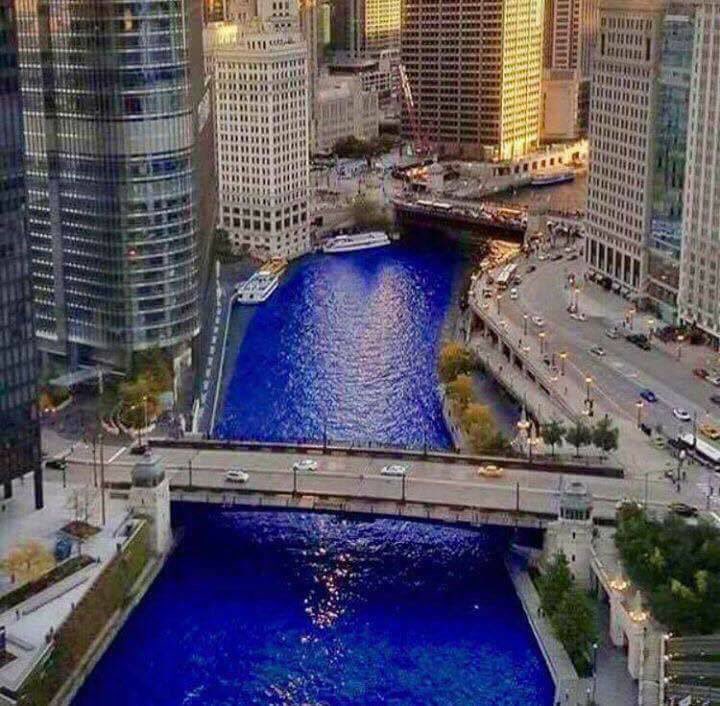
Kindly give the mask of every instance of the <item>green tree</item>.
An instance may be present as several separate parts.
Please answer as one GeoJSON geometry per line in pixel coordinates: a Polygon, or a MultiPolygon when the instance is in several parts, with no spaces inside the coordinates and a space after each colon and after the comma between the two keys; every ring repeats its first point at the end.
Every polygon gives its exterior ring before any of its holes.
{"type": "Polygon", "coordinates": [[[462,417],[462,425],[474,453],[485,453],[500,454],[507,451],[509,444],[503,435],[497,430],[495,421],[488,407],[477,403],[471,403],[466,408],[462,417]]]}
{"type": "Polygon", "coordinates": [[[613,426],[611,420],[606,416],[595,425],[592,431],[592,443],[599,449],[607,453],[618,449],[619,429],[613,426]]]}
{"type": "Polygon", "coordinates": [[[557,609],[565,595],[572,588],[573,580],[565,554],[562,551],[557,553],[547,567],[545,572],[542,577],[540,584],[540,595],[542,608],[548,616],[552,616],[557,609]]]}
{"type": "Polygon", "coordinates": [[[474,360],[471,352],[459,343],[451,341],[443,345],[440,352],[438,363],[438,371],[440,379],[443,383],[448,383],[455,379],[458,375],[470,372],[474,367],[474,360]]]}
{"type": "Polygon", "coordinates": [[[555,447],[562,447],[564,435],[566,431],[564,425],[557,420],[553,419],[541,427],[541,437],[544,443],[551,446],[552,450],[552,455],[555,456],[555,447]]]}
{"type": "Polygon", "coordinates": [[[576,456],[580,456],[580,448],[591,443],[593,437],[591,428],[582,421],[578,421],[565,431],[565,440],[570,445],[576,447],[576,456]]]}
{"type": "Polygon", "coordinates": [[[446,392],[449,399],[456,403],[461,410],[465,409],[473,398],[474,390],[471,377],[465,374],[461,374],[454,380],[447,385],[446,392]]]}
{"type": "Polygon", "coordinates": [[[575,588],[570,588],[563,596],[555,611],[551,615],[550,619],[554,632],[564,646],[576,668],[588,665],[593,643],[597,640],[597,628],[594,607],[587,595],[575,588]]]}
{"type": "Polygon", "coordinates": [[[369,229],[390,230],[393,225],[393,219],[379,202],[369,199],[366,194],[362,193],[357,195],[351,204],[351,215],[356,226],[369,229]]]}
{"type": "Polygon", "coordinates": [[[347,138],[342,138],[335,143],[334,150],[335,153],[338,157],[343,158],[357,159],[365,156],[368,149],[368,143],[353,136],[348,136],[347,138]]]}

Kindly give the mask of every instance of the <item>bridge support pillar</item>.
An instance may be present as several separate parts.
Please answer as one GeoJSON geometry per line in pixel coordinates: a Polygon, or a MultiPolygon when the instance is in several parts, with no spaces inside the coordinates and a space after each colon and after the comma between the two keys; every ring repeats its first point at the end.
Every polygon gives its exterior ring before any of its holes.
{"type": "Polygon", "coordinates": [[[166,554],[172,546],[172,533],[170,517],[170,496],[169,481],[165,474],[164,467],[160,459],[148,451],[131,471],[131,486],[128,499],[130,509],[134,514],[145,517],[151,524],[150,546],[153,551],[158,554],[166,554]]]}

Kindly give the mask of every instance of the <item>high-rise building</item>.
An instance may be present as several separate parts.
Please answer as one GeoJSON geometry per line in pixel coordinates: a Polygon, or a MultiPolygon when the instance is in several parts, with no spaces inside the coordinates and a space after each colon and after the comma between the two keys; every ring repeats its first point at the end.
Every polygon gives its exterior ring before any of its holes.
{"type": "Polygon", "coordinates": [[[647,298],[661,319],[674,323],[676,319],[681,247],[683,200],[686,163],[688,117],[692,71],[694,35],[694,14],[692,5],[688,2],[669,4],[662,26],[662,43],[658,93],[658,106],[655,121],[651,227],[648,256],[647,298]]]}
{"type": "Polygon", "coordinates": [[[720,182],[720,118],[717,107],[720,96],[720,5],[714,0],[703,0],[698,5],[696,12],[689,113],[682,231],[680,287],[678,303],[680,319],[684,322],[695,325],[712,336],[717,342],[720,338],[720,240],[720,194],[717,189],[720,182]]]}
{"type": "Polygon", "coordinates": [[[36,331],[42,352],[66,358],[71,366],[85,358],[127,366],[132,352],[160,346],[176,355],[184,353],[199,330],[198,303],[198,224],[195,138],[198,130],[191,89],[190,36],[203,31],[199,13],[191,11],[191,0],[147,6],[141,3],[78,3],[73,0],[18,0],[18,24],[25,132],[29,227],[31,239],[36,331]]]}
{"type": "MultiPolygon", "coordinates": [[[[432,143],[445,153],[463,156],[507,159],[531,151],[539,144],[541,81],[543,50],[544,0],[405,0],[403,11],[402,50],[401,55],[412,91],[419,125],[432,143]]],[[[403,131],[406,137],[412,137],[411,123],[406,111],[403,116],[403,131]]]]}
{"type": "Polygon", "coordinates": [[[297,7],[292,0],[274,0],[272,10],[268,1],[259,3],[258,14],[249,24],[228,33],[214,48],[214,65],[216,85],[216,123],[219,179],[220,225],[228,232],[235,247],[247,246],[258,256],[297,257],[310,249],[309,223],[308,88],[307,50],[298,26],[297,7]]]}
{"type": "Polygon", "coordinates": [[[594,62],[591,104],[590,149],[585,256],[592,270],[611,279],[615,288],[630,297],[638,297],[644,290],[647,272],[647,249],[652,213],[652,186],[654,175],[654,139],[664,6],[663,0],[601,0],[600,22],[594,62]]]}
{"type": "Polygon", "coordinates": [[[331,28],[331,37],[333,49],[347,58],[356,58],[367,57],[376,58],[384,51],[390,51],[399,56],[400,48],[401,12],[402,0],[339,0],[332,5],[331,28]]]}
{"type": "Polygon", "coordinates": [[[38,362],[33,328],[29,246],[27,241],[23,162],[23,127],[18,69],[16,16],[14,0],[0,0],[0,166],[0,290],[0,484],[3,496],[8,498],[12,493],[12,480],[30,471],[34,471],[36,508],[43,505],[39,422],[36,389],[38,362]]]}

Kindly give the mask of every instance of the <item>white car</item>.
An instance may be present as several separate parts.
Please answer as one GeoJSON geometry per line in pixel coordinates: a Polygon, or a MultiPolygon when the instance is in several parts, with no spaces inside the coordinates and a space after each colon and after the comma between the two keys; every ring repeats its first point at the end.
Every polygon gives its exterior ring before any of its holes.
{"type": "Polygon", "coordinates": [[[577,321],[584,322],[587,320],[585,314],[576,312],[574,312],[570,314],[570,318],[571,318],[577,321]]]}
{"type": "Polygon", "coordinates": [[[544,261],[547,260],[547,255],[543,254],[539,254],[538,256],[538,260],[540,261],[544,261]]]}
{"type": "Polygon", "coordinates": [[[605,335],[609,338],[614,339],[618,339],[619,335],[618,331],[614,328],[610,329],[605,330],[605,335]]]}
{"type": "Polygon", "coordinates": [[[517,300],[518,298],[518,291],[515,287],[510,290],[510,299],[513,300],[517,300]]]}
{"type": "Polygon", "coordinates": [[[401,477],[405,475],[407,471],[406,467],[400,465],[394,464],[392,465],[388,465],[381,468],[380,473],[381,475],[386,476],[401,477]]]}
{"type": "Polygon", "coordinates": [[[687,422],[691,421],[691,416],[688,411],[681,408],[673,408],[673,415],[679,420],[683,422],[687,422]]]}
{"type": "Polygon", "coordinates": [[[592,346],[594,347],[590,348],[590,353],[591,353],[599,357],[602,357],[606,355],[606,353],[604,349],[600,346],[592,346]]]}
{"type": "Polygon", "coordinates": [[[481,466],[478,470],[478,475],[488,478],[497,478],[503,476],[503,469],[495,465],[487,465],[481,466]]]}
{"type": "Polygon", "coordinates": [[[225,474],[225,480],[229,482],[246,483],[249,479],[249,474],[245,471],[241,469],[237,468],[229,469],[225,474]]]}
{"type": "Polygon", "coordinates": [[[293,470],[300,472],[313,472],[317,470],[318,464],[316,460],[310,459],[303,459],[293,463],[293,470]]]}
{"type": "Polygon", "coordinates": [[[534,325],[538,327],[541,327],[545,325],[545,320],[541,317],[536,315],[531,317],[531,320],[534,325]]]}

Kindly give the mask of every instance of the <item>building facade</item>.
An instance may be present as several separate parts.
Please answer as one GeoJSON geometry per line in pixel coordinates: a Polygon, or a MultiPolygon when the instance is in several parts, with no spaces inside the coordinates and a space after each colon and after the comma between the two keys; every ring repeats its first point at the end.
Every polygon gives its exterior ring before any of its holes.
{"type": "Polygon", "coordinates": [[[654,140],[664,7],[662,0],[602,0],[592,83],[589,169],[585,257],[592,271],[611,280],[615,289],[632,298],[640,297],[646,285],[647,267],[647,252],[652,212],[652,187],[654,176],[654,140]]]}
{"type": "Polygon", "coordinates": [[[29,246],[26,229],[25,190],[23,163],[23,128],[18,66],[16,15],[14,0],[0,0],[0,165],[0,306],[0,485],[4,498],[12,495],[12,480],[30,471],[34,472],[36,508],[43,506],[39,419],[37,404],[38,361],[33,328],[29,246]]]}
{"type": "Polygon", "coordinates": [[[684,200],[683,205],[680,286],[678,302],[680,321],[695,325],[712,336],[716,342],[720,339],[720,226],[720,194],[717,186],[720,182],[720,120],[717,109],[720,98],[720,5],[710,0],[699,2],[696,12],[691,83],[684,200]]]}
{"type": "Polygon", "coordinates": [[[376,91],[363,91],[360,77],[339,77],[323,76],[320,81],[316,95],[317,137],[317,149],[322,152],[331,152],[338,140],[352,136],[362,140],[369,140],[377,137],[379,133],[379,118],[378,97],[376,91]]]}
{"type": "Polygon", "coordinates": [[[29,227],[31,240],[36,332],[42,351],[66,359],[71,367],[85,359],[126,366],[133,352],[160,346],[175,353],[186,350],[198,331],[198,226],[195,139],[197,130],[191,90],[190,34],[202,32],[201,13],[191,12],[190,0],[150,6],[136,3],[75,2],[71,0],[18,0],[18,23],[25,132],[29,227]]]}
{"type": "MultiPolygon", "coordinates": [[[[539,144],[544,8],[543,0],[406,0],[403,7],[402,58],[412,91],[419,125],[429,139],[441,152],[458,156],[509,159],[531,151],[539,144]]],[[[412,130],[409,115],[403,111],[403,134],[411,138],[412,130]]]]}
{"type": "Polygon", "coordinates": [[[652,210],[648,260],[647,299],[659,317],[668,322],[676,322],[681,248],[683,200],[686,163],[688,120],[695,26],[693,6],[689,3],[670,5],[664,18],[658,94],[658,106],[655,124],[655,139],[654,176],[652,188],[652,210]]]}
{"type": "MultiPolygon", "coordinates": [[[[220,206],[219,225],[228,232],[235,248],[248,247],[256,256],[293,258],[309,251],[309,148],[307,48],[297,25],[297,15],[291,16],[288,26],[285,11],[278,22],[269,10],[238,30],[236,37],[215,46],[216,116],[220,206]]],[[[293,13],[289,1],[285,10],[293,13]]]]}
{"type": "Polygon", "coordinates": [[[401,11],[402,0],[340,0],[332,4],[331,25],[331,43],[334,51],[342,58],[355,59],[365,57],[377,58],[381,52],[391,51],[397,59],[400,51],[401,11]]]}

